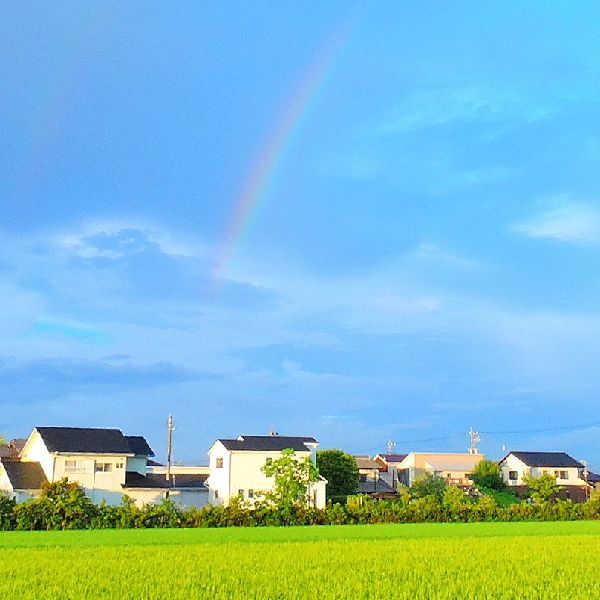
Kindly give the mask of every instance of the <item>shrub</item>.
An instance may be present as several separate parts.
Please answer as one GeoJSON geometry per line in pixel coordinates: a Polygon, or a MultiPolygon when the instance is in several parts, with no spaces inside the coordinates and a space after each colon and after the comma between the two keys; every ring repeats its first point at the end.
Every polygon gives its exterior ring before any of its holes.
{"type": "Polygon", "coordinates": [[[14,500],[7,495],[0,492],[0,530],[4,531],[13,529],[15,524],[14,519],[14,511],[16,504],[14,500]]]}
{"type": "Polygon", "coordinates": [[[499,491],[503,491],[507,486],[503,479],[500,467],[496,462],[486,459],[481,461],[476,465],[471,477],[471,479],[476,486],[499,491]]]}

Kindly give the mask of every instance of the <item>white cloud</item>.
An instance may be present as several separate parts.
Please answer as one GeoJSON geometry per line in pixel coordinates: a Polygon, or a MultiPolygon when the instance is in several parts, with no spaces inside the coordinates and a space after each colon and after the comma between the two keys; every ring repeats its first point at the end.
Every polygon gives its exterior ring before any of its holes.
{"type": "Polygon", "coordinates": [[[475,86],[466,85],[451,87],[415,90],[408,94],[379,129],[379,133],[386,134],[413,131],[429,127],[443,126],[456,122],[482,121],[487,122],[497,122],[508,118],[522,122],[530,122],[543,119],[554,110],[547,103],[534,100],[512,90],[485,90],[475,86]]]}
{"type": "Polygon", "coordinates": [[[517,224],[514,228],[518,232],[533,238],[545,238],[563,242],[587,245],[600,245],[600,207],[580,202],[572,202],[565,196],[559,196],[553,200],[558,205],[530,219],[517,224]]]}

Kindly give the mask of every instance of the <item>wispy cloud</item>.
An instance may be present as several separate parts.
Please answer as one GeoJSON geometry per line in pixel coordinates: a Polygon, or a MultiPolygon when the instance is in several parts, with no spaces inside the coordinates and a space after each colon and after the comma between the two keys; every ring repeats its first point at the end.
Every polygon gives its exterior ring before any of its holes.
{"type": "Polygon", "coordinates": [[[551,239],[562,242],[586,245],[600,245],[600,207],[586,203],[571,201],[568,196],[558,196],[550,201],[556,206],[529,219],[515,225],[514,230],[530,237],[551,239]]]}
{"type": "Polygon", "coordinates": [[[535,100],[513,90],[488,90],[472,85],[420,89],[410,92],[387,118],[378,131],[382,134],[387,134],[414,131],[425,128],[444,126],[458,122],[496,122],[508,119],[529,122],[544,118],[554,110],[547,102],[535,100]]]}

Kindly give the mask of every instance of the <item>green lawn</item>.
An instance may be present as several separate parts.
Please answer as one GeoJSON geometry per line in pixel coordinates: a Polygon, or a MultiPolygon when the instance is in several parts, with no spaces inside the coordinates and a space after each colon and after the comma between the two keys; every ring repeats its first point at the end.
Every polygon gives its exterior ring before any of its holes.
{"type": "Polygon", "coordinates": [[[51,598],[148,598],[221,598],[305,598],[454,598],[591,598],[600,596],[600,585],[594,577],[600,564],[600,522],[389,525],[291,528],[85,531],[71,532],[0,532],[0,598],[38,599],[51,598]]]}

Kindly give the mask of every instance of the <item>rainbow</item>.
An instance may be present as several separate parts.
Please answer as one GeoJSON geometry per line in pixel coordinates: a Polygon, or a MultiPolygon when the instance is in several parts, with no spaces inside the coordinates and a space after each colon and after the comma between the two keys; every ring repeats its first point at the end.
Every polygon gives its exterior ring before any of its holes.
{"type": "MultiPolygon", "coordinates": [[[[294,134],[298,129],[304,117],[315,100],[342,49],[347,45],[363,10],[353,10],[333,32],[324,43],[286,104],[271,133],[254,161],[240,193],[234,203],[234,208],[228,224],[224,238],[219,247],[212,274],[213,285],[223,279],[236,248],[260,201],[266,194],[294,134]]],[[[361,3],[360,8],[365,6],[361,3]]]]}

